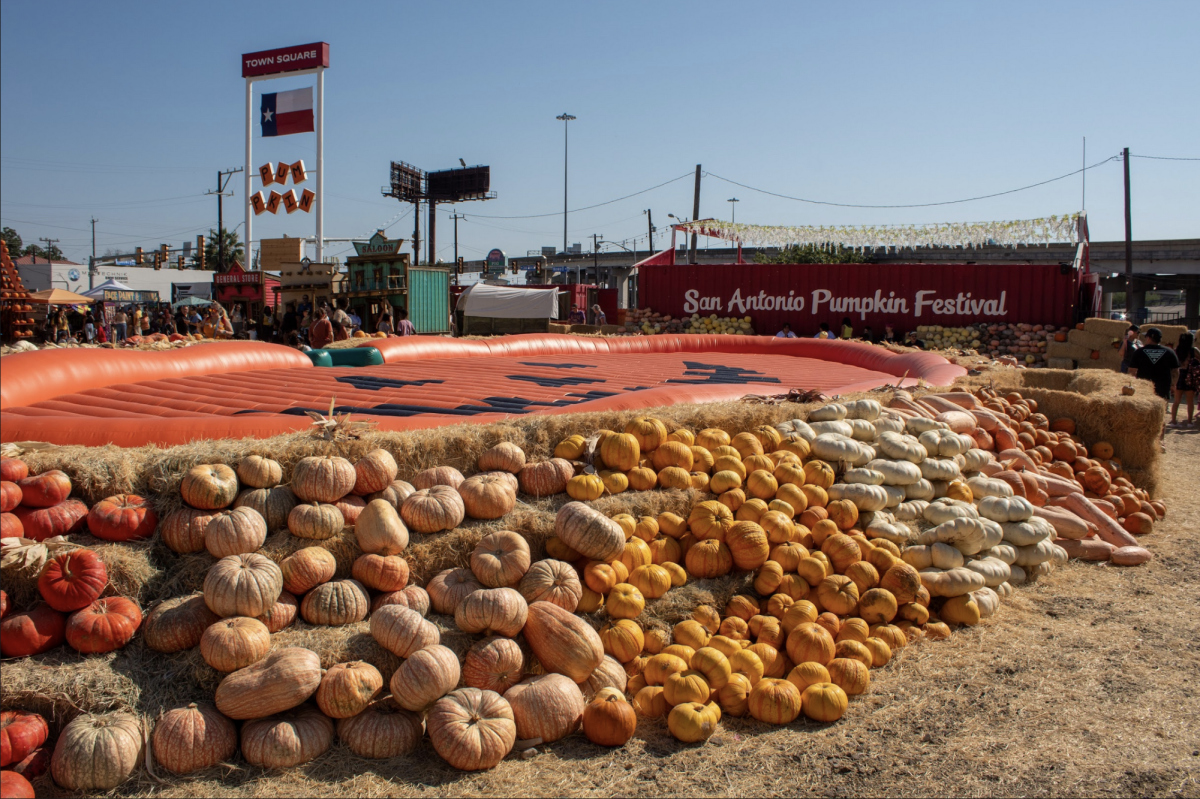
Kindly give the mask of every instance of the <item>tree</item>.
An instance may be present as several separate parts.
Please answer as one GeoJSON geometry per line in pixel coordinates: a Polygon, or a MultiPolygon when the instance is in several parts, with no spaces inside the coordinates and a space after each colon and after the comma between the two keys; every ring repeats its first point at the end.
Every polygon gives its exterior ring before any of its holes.
{"type": "Polygon", "coordinates": [[[15,258],[23,253],[23,240],[15,230],[10,227],[5,226],[0,232],[0,236],[6,244],[11,257],[15,258]]]}
{"type": "Polygon", "coordinates": [[[223,237],[219,237],[218,231],[210,229],[205,245],[205,253],[206,267],[215,270],[220,268],[222,252],[218,250],[218,239],[223,252],[225,269],[229,269],[235,260],[244,264],[244,248],[236,231],[225,230],[223,237]]]}
{"type": "Polygon", "coordinates": [[[66,260],[64,255],[57,245],[50,245],[49,251],[37,245],[30,244],[23,249],[22,255],[28,255],[52,261],[59,261],[66,260]]]}
{"type": "Polygon", "coordinates": [[[823,247],[811,244],[802,246],[792,245],[782,248],[773,256],[760,251],[755,254],[755,263],[778,264],[829,264],[852,263],[872,263],[874,258],[863,251],[838,245],[834,247],[823,247]]]}

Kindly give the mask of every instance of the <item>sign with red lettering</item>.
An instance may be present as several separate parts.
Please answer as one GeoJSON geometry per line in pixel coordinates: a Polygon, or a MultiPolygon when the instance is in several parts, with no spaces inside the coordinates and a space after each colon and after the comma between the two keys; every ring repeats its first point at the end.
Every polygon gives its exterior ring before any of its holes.
{"type": "Polygon", "coordinates": [[[329,43],[319,42],[252,53],[242,55],[242,77],[252,77],[297,71],[329,66],[329,43]]]}

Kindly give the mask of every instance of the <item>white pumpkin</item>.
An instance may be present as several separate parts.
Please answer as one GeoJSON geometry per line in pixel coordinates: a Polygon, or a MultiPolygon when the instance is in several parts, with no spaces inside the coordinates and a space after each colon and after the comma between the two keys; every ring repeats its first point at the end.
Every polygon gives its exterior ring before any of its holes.
{"type": "Polygon", "coordinates": [[[956,518],[979,518],[979,514],[975,507],[969,503],[964,502],[946,497],[942,497],[930,502],[923,511],[923,518],[932,524],[938,525],[956,518]]]}
{"type": "Polygon", "coordinates": [[[963,459],[960,465],[961,470],[966,473],[977,472],[984,468],[987,464],[993,462],[994,458],[992,454],[988,451],[976,448],[971,448],[962,455],[963,459]]]}
{"type": "Polygon", "coordinates": [[[982,517],[979,520],[984,527],[985,531],[985,541],[980,551],[985,550],[1000,544],[1003,537],[1003,530],[999,523],[982,517]]]}
{"type": "Polygon", "coordinates": [[[1011,572],[1009,580],[1007,582],[1013,586],[1025,585],[1030,581],[1027,573],[1024,568],[1014,563],[1010,565],[1011,572]]]}
{"type": "Polygon", "coordinates": [[[998,544],[977,554],[981,558],[988,557],[995,558],[1009,565],[1015,564],[1017,556],[1015,547],[1007,544],[998,544]]]}
{"type": "Polygon", "coordinates": [[[881,405],[878,401],[871,399],[861,399],[843,403],[846,410],[846,419],[853,419],[864,420],[870,422],[877,420],[883,414],[883,409],[881,405]]]}
{"type": "Polygon", "coordinates": [[[935,489],[928,479],[921,478],[917,482],[904,486],[905,500],[924,500],[931,501],[936,498],[935,489]]]}
{"type": "Polygon", "coordinates": [[[980,500],[985,497],[1010,497],[1014,495],[1010,485],[1001,480],[980,475],[967,479],[967,484],[976,500],[980,500]]]}
{"type": "Polygon", "coordinates": [[[797,419],[778,423],[774,427],[784,436],[791,434],[795,434],[799,435],[807,441],[811,442],[816,436],[816,432],[812,430],[809,424],[802,420],[797,419]]]}
{"type": "Polygon", "coordinates": [[[937,458],[929,457],[919,463],[921,476],[931,482],[935,481],[948,482],[955,480],[960,476],[959,464],[951,458],[937,458]]]}
{"type": "Polygon", "coordinates": [[[905,419],[905,431],[913,436],[918,436],[925,431],[936,429],[950,429],[947,424],[923,417],[914,416],[905,419]]]}
{"type": "Polygon", "coordinates": [[[854,419],[847,422],[852,430],[852,437],[856,440],[866,442],[872,442],[876,440],[879,434],[875,427],[871,422],[859,419],[854,419]]]}
{"type": "Polygon", "coordinates": [[[1016,564],[1027,569],[1052,560],[1056,554],[1054,550],[1055,546],[1051,541],[1047,539],[1032,545],[1015,547],[1017,555],[1016,564]]]}
{"type": "Polygon", "coordinates": [[[888,432],[880,434],[876,448],[888,458],[899,461],[908,461],[917,465],[929,455],[922,444],[913,436],[888,432]]]}
{"type": "Polygon", "coordinates": [[[848,500],[852,502],[862,511],[870,512],[883,510],[887,506],[888,498],[887,492],[880,486],[861,484],[850,484],[838,483],[828,488],[828,494],[831,500],[848,500]]]}
{"type": "Polygon", "coordinates": [[[898,486],[884,485],[880,487],[888,494],[887,508],[893,508],[897,507],[907,499],[906,487],[898,486]]]}
{"type": "Polygon", "coordinates": [[[810,421],[810,426],[819,438],[822,434],[835,433],[850,438],[853,433],[853,428],[849,423],[838,420],[830,420],[826,421],[810,421]]]}
{"type": "Polygon", "coordinates": [[[908,545],[914,537],[912,531],[904,525],[895,523],[887,514],[876,513],[865,529],[865,533],[868,538],[882,538],[900,546],[908,545]]]}
{"type": "Polygon", "coordinates": [[[825,461],[831,464],[846,463],[855,463],[861,456],[860,444],[847,435],[837,433],[821,432],[810,443],[812,457],[825,461]]]}
{"type": "Polygon", "coordinates": [[[985,587],[984,579],[982,575],[962,567],[945,570],[932,567],[919,572],[922,583],[932,596],[951,597],[960,596],[985,587]]]}
{"type": "Polygon", "coordinates": [[[890,416],[882,416],[872,421],[878,434],[886,432],[903,433],[905,428],[903,420],[899,418],[890,416]]]}
{"type": "Polygon", "coordinates": [[[923,513],[929,502],[922,500],[907,500],[894,508],[893,512],[896,519],[902,521],[914,521],[924,518],[923,513]]]}
{"type": "Polygon", "coordinates": [[[918,441],[924,446],[930,457],[949,458],[965,453],[974,446],[974,440],[969,437],[947,430],[935,429],[921,433],[918,437],[918,441]]]}
{"type": "Polygon", "coordinates": [[[978,501],[977,505],[980,516],[1002,523],[1023,521],[1032,517],[1034,512],[1034,506],[1024,497],[1011,496],[1013,497],[985,497],[978,501]]]}
{"type": "Polygon", "coordinates": [[[917,543],[930,544],[937,542],[947,544],[957,549],[963,554],[972,555],[986,549],[988,540],[987,530],[979,519],[963,518],[956,518],[938,525],[923,532],[916,539],[917,543]]]}
{"type": "Polygon", "coordinates": [[[858,467],[847,470],[842,477],[843,482],[879,486],[883,484],[884,480],[883,474],[875,470],[863,467],[858,467]]]}
{"type": "Polygon", "coordinates": [[[1035,516],[1021,522],[1009,522],[1000,524],[1003,531],[1003,541],[1016,547],[1023,547],[1033,545],[1041,541],[1054,537],[1054,529],[1048,521],[1042,518],[1035,516]]]}
{"type": "Polygon", "coordinates": [[[933,567],[932,550],[930,545],[919,544],[907,547],[901,553],[901,560],[911,565],[919,571],[928,568],[933,567]]]}
{"type": "Polygon", "coordinates": [[[843,405],[836,403],[830,403],[821,407],[815,409],[808,414],[808,422],[811,424],[815,422],[840,421],[847,417],[847,408],[843,405]]]}
{"type": "Polygon", "coordinates": [[[1050,562],[1057,566],[1065,566],[1069,560],[1069,553],[1060,545],[1052,543],[1052,549],[1054,552],[1053,556],[1050,562]]]}
{"type": "Polygon", "coordinates": [[[997,586],[993,587],[993,589],[1000,598],[1002,600],[1011,598],[1014,593],[1013,585],[1009,582],[1005,582],[997,586]]]}
{"type": "Polygon", "coordinates": [[[884,475],[884,484],[902,486],[914,483],[921,479],[920,467],[915,463],[905,460],[891,460],[878,458],[867,463],[866,467],[878,471],[884,475]]]}
{"type": "Polygon", "coordinates": [[[965,568],[983,575],[986,586],[997,586],[1007,581],[1011,573],[1010,565],[995,557],[986,557],[965,562],[965,568]]]}
{"type": "Polygon", "coordinates": [[[1048,560],[1026,568],[1027,579],[1031,582],[1035,582],[1040,578],[1049,575],[1055,568],[1053,561],[1048,560]]]}
{"type": "Polygon", "coordinates": [[[1000,602],[1000,598],[996,592],[990,587],[986,587],[971,592],[971,597],[975,602],[979,609],[981,619],[987,618],[993,615],[999,610],[1000,602]]]}

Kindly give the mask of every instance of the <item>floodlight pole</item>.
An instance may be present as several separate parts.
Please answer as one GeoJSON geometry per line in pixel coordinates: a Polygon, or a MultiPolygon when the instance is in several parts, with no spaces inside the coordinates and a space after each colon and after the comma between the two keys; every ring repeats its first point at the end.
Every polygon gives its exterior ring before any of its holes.
{"type": "Polygon", "coordinates": [[[563,114],[556,117],[557,120],[564,121],[564,211],[563,250],[564,256],[567,252],[568,246],[568,232],[567,228],[568,218],[568,149],[569,145],[568,136],[569,122],[577,118],[564,112],[563,114]]]}

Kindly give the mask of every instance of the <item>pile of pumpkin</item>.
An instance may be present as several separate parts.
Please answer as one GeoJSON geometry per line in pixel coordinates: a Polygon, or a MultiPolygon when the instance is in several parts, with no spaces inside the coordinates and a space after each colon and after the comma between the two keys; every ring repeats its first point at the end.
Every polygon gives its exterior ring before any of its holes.
{"type": "Polygon", "coordinates": [[[625,321],[625,335],[647,335],[680,333],[705,334],[754,335],[751,316],[736,317],[713,314],[705,316],[695,313],[690,316],[674,317],[668,314],[659,314],[646,307],[645,309],[630,309],[627,313],[625,321]]]}
{"type": "Polygon", "coordinates": [[[69,476],[60,470],[51,470],[31,476],[27,465],[18,458],[3,458],[0,465],[0,538],[24,538],[35,542],[88,530],[95,537],[118,542],[144,538],[153,534],[158,522],[157,516],[144,498],[134,495],[120,495],[106,498],[89,509],[83,501],[70,497],[72,486],[69,476]]]}
{"type": "Polygon", "coordinates": [[[50,764],[51,756],[49,748],[44,746],[49,733],[49,728],[44,718],[39,714],[18,710],[0,712],[0,770],[0,795],[7,799],[33,799],[35,793],[30,781],[45,773],[50,764]]]}
{"type": "Polygon", "coordinates": [[[1029,365],[1045,363],[1047,348],[1057,329],[1054,325],[1039,325],[1024,323],[1011,323],[997,324],[980,323],[963,327],[952,327],[937,325],[921,325],[916,328],[917,338],[925,342],[926,349],[973,349],[989,355],[994,358],[1006,355],[1014,356],[1029,365]]]}

